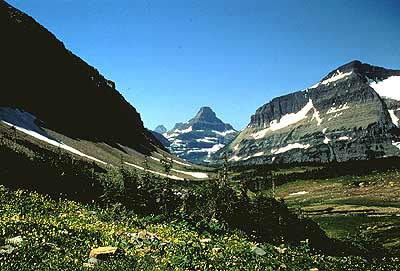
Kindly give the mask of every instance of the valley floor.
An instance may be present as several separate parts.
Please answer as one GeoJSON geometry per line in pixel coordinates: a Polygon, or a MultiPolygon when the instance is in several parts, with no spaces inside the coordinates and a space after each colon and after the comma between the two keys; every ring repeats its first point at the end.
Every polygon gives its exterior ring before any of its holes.
{"type": "Polygon", "coordinates": [[[360,241],[373,243],[393,251],[400,251],[400,170],[390,170],[382,172],[375,172],[362,176],[347,176],[327,179],[299,180],[281,185],[276,190],[276,195],[284,199],[290,208],[302,215],[313,218],[331,237],[344,240],[353,239],[360,241]]]}
{"type": "Polygon", "coordinates": [[[36,193],[19,190],[12,191],[0,185],[0,270],[89,270],[93,268],[97,270],[399,270],[400,261],[397,257],[367,261],[359,257],[335,257],[325,256],[312,251],[306,242],[296,247],[282,245],[277,247],[269,244],[260,244],[250,240],[242,232],[228,230],[221,233],[218,229],[218,222],[214,222],[215,231],[205,231],[185,222],[156,217],[139,217],[128,213],[116,215],[115,210],[102,209],[93,205],[85,205],[66,200],[54,200],[36,193]],[[89,256],[95,255],[95,247],[109,250],[109,256],[97,259],[89,256]]]}

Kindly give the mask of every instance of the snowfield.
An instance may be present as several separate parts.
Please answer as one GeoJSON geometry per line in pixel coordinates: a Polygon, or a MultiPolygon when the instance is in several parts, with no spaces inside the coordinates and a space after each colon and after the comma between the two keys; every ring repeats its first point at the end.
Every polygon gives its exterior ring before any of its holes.
{"type": "Polygon", "coordinates": [[[369,84],[380,96],[389,98],[400,101],[400,76],[392,76],[388,78],[380,81],[376,81],[372,79],[368,78],[369,84]]]}
{"type": "Polygon", "coordinates": [[[278,120],[274,120],[270,122],[270,126],[268,128],[264,129],[252,134],[253,139],[260,139],[264,138],[269,131],[274,131],[287,127],[307,118],[307,113],[308,115],[309,111],[314,110],[314,112],[313,116],[311,120],[316,119],[317,123],[317,125],[321,125],[322,120],[319,116],[319,112],[315,108],[311,99],[309,99],[308,103],[299,111],[295,113],[288,113],[281,117],[279,121],[278,120]]]}
{"type": "Polygon", "coordinates": [[[331,114],[336,113],[341,111],[346,110],[350,108],[347,103],[347,102],[344,104],[343,104],[338,107],[333,106],[325,113],[327,114],[331,114]]]}
{"type": "Polygon", "coordinates": [[[352,74],[352,71],[345,73],[340,72],[342,71],[337,70],[334,75],[329,78],[322,81],[310,87],[309,89],[316,88],[321,85],[327,85],[333,82],[340,80],[349,76],[352,74]]]}
{"type": "Polygon", "coordinates": [[[396,110],[388,110],[389,113],[392,121],[395,126],[399,127],[399,118],[395,115],[394,111],[396,110]]]}
{"type": "Polygon", "coordinates": [[[43,130],[34,123],[36,117],[31,114],[24,111],[18,109],[6,108],[0,108],[0,118],[1,122],[11,127],[15,127],[15,129],[26,134],[31,136],[39,140],[77,155],[103,164],[107,164],[107,163],[91,156],[85,154],[76,149],[56,140],[51,137],[43,130]],[[7,119],[8,121],[4,120],[7,119]]]}
{"type": "MultiPolygon", "coordinates": [[[[162,173],[151,170],[148,169],[147,171],[154,174],[164,177],[165,177],[176,180],[184,180],[184,178],[178,177],[179,176],[169,175],[162,173]]],[[[146,169],[140,166],[127,162],[124,161],[124,164],[134,167],[143,171],[147,170],[146,169]]]]}
{"type": "Polygon", "coordinates": [[[284,153],[293,149],[307,149],[312,145],[308,144],[304,145],[299,143],[292,143],[294,144],[289,144],[285,146],[278,149],[272,149],[271,152],[273,154],[277,154],[284,153]]]}

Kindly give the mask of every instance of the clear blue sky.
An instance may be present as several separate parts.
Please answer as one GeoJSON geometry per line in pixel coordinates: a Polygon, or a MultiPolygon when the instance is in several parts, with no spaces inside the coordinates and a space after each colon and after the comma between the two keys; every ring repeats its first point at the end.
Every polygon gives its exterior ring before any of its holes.
{"type": "Polygon", "coordinates": [[[274,97],[313,85],[334,68],[354,59],[389,68],[400,69],[400,0],[334,0],[284,1],[250,0],[118,0],[7,0],[11,4],[28,13],[58,37],[73,52],[95,67],[109,79],[115,81],[118,89],[139,111],[146,126],[153,129],[159,123],[171,128],[175,122],[185,121],[192,117],[201,106],[207,105],[212,107],[220,118],[239,129],[243,129],[256,109],[274,97]]]}

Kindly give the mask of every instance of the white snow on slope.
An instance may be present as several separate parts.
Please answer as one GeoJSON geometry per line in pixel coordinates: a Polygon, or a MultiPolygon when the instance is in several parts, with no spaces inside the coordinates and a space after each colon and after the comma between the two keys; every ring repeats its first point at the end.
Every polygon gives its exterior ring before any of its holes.
{"type": "Polygon", "coordinates": [[[296,113],[289,113],[281,117],[279,121],[278,120],[274,120],[270,122],[270,126],[268,128],[264,129],[252,134],[253,139],[260,139],[264,137],[268,131],[275,131],[286,127],[296,123],[306,118],[309,111],[313,109],[315,110],[313,103],[311,99],[309,99],[308,103],[299,111],[296,113]]]}
{"type": "MultiPolygon", "coordinates": [[[[181,165],[191,167],[191,165],[183,162],[177,161],[179,160],[172,159],[173,162],[181,165]]],[[[150,158],[156,161],[160,162],[160,159],[152,156],[150,156],[150,158]]]]}
{"type": "Polygon", "coordinates": [[[300,192],[290,193],[289,196],[293,196],[300,195],[308,194],[310,192],[304,191],[298,191],[300,192]]]}
{"type": "Polygon", "coordinates": [[[347,136],[344,136],[340,137],[336,140],[341,141],[345,141],[353,139],[352,138],[347,136]]]}
{"type": "Polygon", "coordinates": [[[377,82],[373,80],[368,78],[369,84],[380,96],[389,98],[400,101],[400,76],[392,76],[388,78],[377,82]]]}
{"type": "Polygon", "coordinates": [[[400,142],[398,142],[392,141],[392,145],[398,148],[399,150],[400,148],[400,142]]]}
{"type": "Polygon", "coordinates": [[[317,122],[317,126],[320,126],[322,122],[322,119],[320,118],[318,110],[317,111],[314,107],[314,113],[311,120],[315,119],[317,122]]]}
{"type": "Polygon", "coordinates": [[[350,108],[347,104],[346,102],[345,104],[343,104],[338,107],[333,106],[325,113],[327,114],[331,114],[339,112],[350,108]]]}
{"type": "Polygon", "coordinates": [[[215,131],[217,130],[213,130],[211,131],[217,134],[222,136],[226,136],[226,135],[231,133],[235,133],[237,131],[230,129],[232,130],[228,130],[223,132],[215,131]]]}
{"type": "MultiPolygon", "coordinates": [[[[184,180],[184,178],[178,177],[179,176],[169,175],[162,173],[151,170],[147,170],[149,172],[160,176],[167,177],[171,179],[180,180],[184,180]]],[[[144,171],[146,170],[142,167],[128,162],[126,162],[124,161],[124,163],[128,165],[144,171]]]]}
{"type": "Polygon", "coordinates": [[[212,143],[216,143],[217,140],[218,142],[218,139],[213,137],[206,137],[204,138],[196,139],[197,142],[212,143]]]}
{"type": "MultiPolygon", "coordinates": [[[[91,156],[85,154],[76,149],[73,148],[65,144],[49,138],[35,131],[17,126],[12,123],[7,122],[3,120],[2,121],[2,122],[9,126],[14,127],[18,130],[39,140],[60,148],[75,154],[82,157],[98,162],[102,164],[107,164],[107,163],[91,156]]],[[[36,125],[37,129],[41,129],[37,127],[36,125]]]]}
{"type": "Polygon", "coordinates": [[[388,110],[389,113],[392,121],[394,125],[397,125],[395,126],[399,127],[399,118],[395,115],[394,111],[396,110],[388,110]]]}
{"type": "Polygon", "coordinates": [[[331,83],[342,79],[352,74],[352,71],[345,73],[340,72],[342,71],[337,70],[334,75],[327,79],[323,80],[323,81],[316,84],[310,87],[310,89],[312,88],[316,88],[322,84],[322,85],[326,85],[331,83]]]}
{"type": "Polygon", "coordinates": [[[211,156],[211,154],[216,152],[220,149],[226,145],[223,144],[216,144],[214,145],[210,148],[194,149],[187,151],[187,153],[191,153],[206,152],[208,153],[208,156],[211,156]]]}
{"type": "Polygon", "coordinates": [[[329,144],[330,140],[331,141],[326,135],[323,141],[324,144],[329,144]]]}
{"type": "Polygon", "coordinates": [[[228,161],[238,161],[242,159],[241,157],[235,155],[231,157],[228,161]]]}
{"type": "MultiPolygon", "coordinates": [[[[208,178],[208,175],[206,173],[198,172],[193,172],[178,170],[174,169],[170,169],[173,171],[184,174],[192,176],[196,178],[202,179],[207,178],[208,178]]],[[[150,158],[156,161],[160,162],[162,161],[158,158],[151,156],[150,157],[150,158]]],[[[173,162],[178,162],[182,164],[184,164],[176,160],[173,160],[173,162]]],[[[186,164],[184,165],[190,166],[189,164],[186,164]]]]}
{"type": "Polygon", "coordinates": [[[251,156],[254,157],[258,157],[264,155],[264,154],[263,150],[262,152],[258,152],[251,156]]]}
{"type": "Polygon", "coordinates": [[[285,146],[278,149],[272,149],[271,152],[273,154],[278,154],[283,153],[289,151],[293,149],[308,149],[310,146],[310,144],[302,145],[304,144],[296,143],[292,143],[294,144],[289,144],[285,146]]]}
{"type": "Polygon", "coordinates": [[[179,170],[173,169],[171,169],[172,171],[180,173],[187,175],[189,175],[199,179],[204,179],[208,178],[208,174],[201,172],[192,172],[179,170]]]}

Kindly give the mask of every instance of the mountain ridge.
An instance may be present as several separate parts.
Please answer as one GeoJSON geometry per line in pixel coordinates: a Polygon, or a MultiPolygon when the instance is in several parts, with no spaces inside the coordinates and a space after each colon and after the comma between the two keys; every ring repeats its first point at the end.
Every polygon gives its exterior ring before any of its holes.
{"type": "Polygon", "coordinates": [[[400,71],[392,70],[361,63],[360,61],[352,61],[330,72],[316,84],[308,88],[275,98],[257,109],[251,117],[248,125],[231,144],[216,154],[219,160],[223,152],[227,153],[232,161],[247,163],[276,163],[344,161],[398,155],[398,122],[394,120],[400,116],[400,105],[395,99],[400,91],[396,91],[397,81],[400,75],[400,71]]]}

